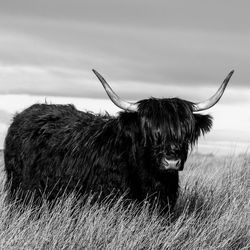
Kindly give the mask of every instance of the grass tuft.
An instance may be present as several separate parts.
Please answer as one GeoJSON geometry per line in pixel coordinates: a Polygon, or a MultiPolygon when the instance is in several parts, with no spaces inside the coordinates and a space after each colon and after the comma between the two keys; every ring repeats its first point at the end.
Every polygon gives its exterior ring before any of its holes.
{"type": "Polygon", "coordinates": [[[61,198],[51,209],[45,200],[40,208],[29,206],[24,207],[5,203],[5,194],[3,187],[5,177],[1,167],[0,184],[0,249],[186,249],[233,249],[250,249],[250,156],[246,154],[241,156],[219,157],[191,156],[186,165],[185,170],[181,173],[180,194],[174,213],[170,215],[161,216],[157,208],[151,212],[148,203],[140,204],[129,202],[123,197],[114,202],[107,200],[102,203],[90,202],[93,197],[89,196],[84,206],[72,195],[61,198]]]}

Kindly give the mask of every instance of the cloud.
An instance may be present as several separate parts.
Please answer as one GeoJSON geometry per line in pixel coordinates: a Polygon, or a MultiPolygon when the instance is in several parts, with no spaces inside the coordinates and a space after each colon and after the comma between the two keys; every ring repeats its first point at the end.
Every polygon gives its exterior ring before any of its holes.
{"type": "Polygon", "coordinates": [[[137,81],[148,83],[176,83],[180,85],[190,84],[195,85],[210,84],[215,85],[233,68],[237,71],[234,77],[237,81],[238,86],[248,86],[248,66],[250,62],[250,50],[249,45],[250,35],[244,31],[214,30],[204,30],[200,27],[185,28],[166,25],[162,26],[139,26],[128,22],[122,25],[118,22],[100,22],[100,20],[70,19],[59,19],[48,17],[30,17],[1,15],[0,38],[1,43],[0,52],[2,62],[8,65],[19,64],[26,66],[57,67],[87,71],[94,67],[108,73],[116,80],[137,81]]]}
{"type": "MultiPolygon", "coordinates": [[[[87,72],[73,69],[52,67],[24,66],[0,66],[0,80],[3,84],[0,85],[0,94],[26,94],[40,96],[43,98],[47,96],[81,97],[88,98],[101,98],[108,99],[107,95],[104,90],[101,84],[92,71],[87,72]]],[[[192,83],[182,86],[178,83],[174,84],[166,83],[151,83],[124,81],[116,81],[110,72],[109,74],[103,74],[103,75],[118,95],[125,99],[138,101],[152,96],[154,97],[163,98],[177,97],[196,102],[205,100],[214,94],[222,83],[218,83],[217,86],[213,86],[209,83],[195,87],[192,83]]],[[[240,88],[236,87],[234,81],[232,80],[226,90],[221,102],[224,103],[244,103],[250,106],[250,93],[247,88],[240,88]]]]}
{"type": "Polygon", "coordinates": [[[11,113],[7,112],[9,111],[1,110],[0,108],[0,123],[7,125],[8,125],[10,121],[12,116],[11,113]]]}
{"type": "Polygon", "coordinates": [[[154,27],[163,27],[170,26],[188,28],[192,27],[205,29],[222,30],[241,30],[245,28],[248,30],[250,22],[248,17],[249,13],[248,11],[250,6],[249,1],[243,0],[239,2],[228,0],[223,0],[219,1],[213,0],[204,3],[198,0],[189,0],[188,2],[176,0],[177,1],[165,0],[166,1],[158,0],[153,1],[147,0],[139,0],[135,1],[131,0],[124,1],[108,0],[103,1],[95,0],[86,0],[82,1],[74,0],[70,1],[64,0],[38,0],[35,2],[31,0],[14,0],[12,1],[4,1],[1,5],[1,11],[5,14],[19,15],[33,17],[53,18],[59,20],[70,19],[84,21],[96,21],[100,23],[117,23],[118,25],[127,24],[131,26],[154,27]]]}
{"type": "MultiPolygon", "coordinates": [[[[23,31],[1,30],[0,35],[0,41],[3,45],[0,49],[1,60],[0,69],[0,93],[18,94],[70,96],[77,96],[97,98],[104,98],[103,91],[90,69],[95,68],[103,74],[119,94],[127,98],[136,100],[150,96],[157,96],[162,97],[162,92],[166,96],[183,96],[192,101],[195,91],[197,98],[207,98],[205,89],[212,90],[217,88],[228,72],[229,68],[214,72],[206,67],[193,57],[183,43],[174,41],[172,37],[178,38],[185,35],[189,44],[195,43],[196,31],[191,32],[172,30],[167,38],[162,38],[161,47],[153,46],[154,38],[160,35],[160,30],[152,31],[142,30],[137,32],[136,29],[121,31],[115,26],[103,26],[92,23],[81,26],[78,22],[74,26],[72,22],[67,23],[66,30],[71,28],[77,32],[84,31],[89,33],[84,39],[80,36],[78,40],[73,39],[66,42],[56,42],[63,36],[61,28],[63,24],[56,22],[52,25],[41,22],[39,32],[33,30],[32,22],[26,20],[23,25],[23,31]],[[128,46],[123,47],[110,42],[117,37],[121,40],[125,39],[134,41],[138,43],[128,42],[128,46]],[[55,32],[54,37],[44,31],[49,29],[59,31],[60,35],[55,32]],[[148,41],[141,46],[143,40],[148,41]],[[192,64],[188,61],[193,58],[192,64]],[[190,65],[196,68],[191,70],[190,65]],[[153,36],[149,37],[151,31],[153,36]]],[[[236,72],[229,85],[236,91],[235,86],[248,86],[247,81],[242,81],[241,72],[236,72]]],[[[192,49],[200,51],[205,55],[212,54],[211,50],[207,51],[203,44],[210,37],[206,35],[199,43],[197,48],[192,44],[192,49]]],[[[244,92],[240,101],[248,98],[244,92]]],[[[230,53],[230,46],[222,49],[230,53]]],[[[242,55],[242,51],[238,51],[234,54],[242,55]]],[[[234,100],[237,101],[237,97],[233,94],[231,99],[235,96],[234,100]]],[[[212,65],[212,61],[206,60],[212,65]]],[[[224,36],[225,40],[230,39],[224,36]]]]}

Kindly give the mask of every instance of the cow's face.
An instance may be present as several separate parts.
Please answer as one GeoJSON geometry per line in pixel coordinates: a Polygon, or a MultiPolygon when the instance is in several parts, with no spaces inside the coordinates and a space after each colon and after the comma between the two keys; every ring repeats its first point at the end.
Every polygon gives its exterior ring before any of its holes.
{"type": "Polygon", "coordinates": [[[131,141],[133,145],[137,144],[138,134],[141,134],[143,145],[145,147],[145,151],[154,159],[153,165],[156,165],[159,170],[164,171],[170,171],[182,170],[187,157],[189,148],[195,143],[200,135],[209,131],[212,125],[212,118],[208,115],[203,115],[193,113],[209,109],[215,105],[220,99],[234,71],[231,71],[224,80],[220,87],[215,94],[208,99],[198,103],[194,103],[176,98],[166,99],[158,99],[152,98],[133,103],[122,100],[112,89],[103,77],[95,70],[92,70],[101,82],[108,95],[114,104],[123,110],[125,110],[125,116],[120,115],[120,123],[121,131],[125,131],[124,134],[131,137],[131,141]],[[131,111],[131,115],[127,114],[131,111]]]}
{"type": "Polygon", "coordinates": [[[138,102],[138,113],[141,121],[141,125],[140,123],[142,134],[144,147],[146,147],[154,166],[160,171],[179,171],[183,169],[190,147],[192,147],[200,135],[209,131],[212,125],[212,119],[209,115],[193,114],[193,104],[190,102],[176,98],[168,99],[156,99],[152,98],[138,102]]]}

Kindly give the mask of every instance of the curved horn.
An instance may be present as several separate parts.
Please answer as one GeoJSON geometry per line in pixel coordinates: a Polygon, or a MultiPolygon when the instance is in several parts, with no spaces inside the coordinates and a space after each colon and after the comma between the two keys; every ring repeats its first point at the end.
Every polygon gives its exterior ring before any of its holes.
{"type": "Polygon", "coordinates": [[[94,74],[95,74],[102,84],[106,92],[113,103],[120,108],[126,111],[137,111],[138,106],[137,104],[128,102],[121,99],[112,89],[106,81],[97,71],[93,69],[94,74]]]}
{"type": "Polygon", "coordinates": [[[225,88],[226,88],[229,81],[231,77],[234,72],[234,70],[232,70],[227,76],[224,80],[217,92],[211,97],[205,101],[193,104],[193,111],[196,112],[208,109],[215,105],[220,99],[224,92],[225,88]]]}

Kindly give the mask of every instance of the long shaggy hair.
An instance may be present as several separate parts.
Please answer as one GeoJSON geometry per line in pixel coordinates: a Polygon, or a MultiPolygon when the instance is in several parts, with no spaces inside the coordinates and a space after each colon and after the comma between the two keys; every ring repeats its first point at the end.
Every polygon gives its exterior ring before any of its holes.
{"type": "Polygon", "coordinates": [[[93,191],[105,197],[114,191],[122,194],[126,192],[128,198],[140,201],[146,198],[151,199],[157,199],[162,207],[174,207],[178,194],[178,171],[165,170],[162,166],[162,159],[167,156],[181,159],[181,165],[180,170],[182,170],[188,154],[189,148],[193,146],[200,135],[209,131],[212,125],[212,119],[209,115],[193,114],[193,103],[178,98],[166,99],[149,98],[138,102],[138,112],[121,111],[117,117],[106,115],[96,115],[92,113],[79,111],[72,105],[58,105],[36,104],[23,111],[15,116],[6,136],[4,155],[8,189],[12,198],[19,188],[25,193],[29,191],[34,192],[36,199],[44,195],[51,201],[63,193],[75,191],[79,194],[83,194],[93,191]]]}

